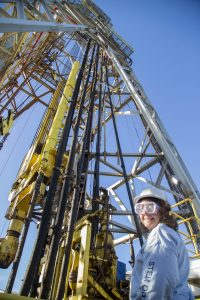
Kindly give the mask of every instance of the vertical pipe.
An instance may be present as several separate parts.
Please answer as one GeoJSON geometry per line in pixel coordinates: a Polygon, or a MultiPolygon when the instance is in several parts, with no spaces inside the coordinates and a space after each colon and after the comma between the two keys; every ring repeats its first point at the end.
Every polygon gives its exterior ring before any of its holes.
{"type": "MultiPolygon", "coordinates": [[[[85,153],[82,173],[84,174],[82,179],[81,190],[80,208],[78,218],[80,218],[82,217],[84,212],[85,198],[85,191],[86,187],[87,175],[89,160],[89,156],[91,141],[92,125],[93,119],[93,115],[92,113],[90,120],[89,130],[86,138],[85,153]]],[[[90,98],[95,100],[96,94],[96,88],[98,72],[99,48],[99,46],[98,45],[96,61],[96,66],[93,87],[90,98]]]]}
{"type": "MultiPolygon", "coordinates": [[[[99,176],[100,152],[101,142],[102,122],[102,114],[103,110],[102,103],[102,87],[103,67],[103,54],[102,52],[101,63],[100,77],[99,94],[99,102],[98,119],[97,132],[96,151],[96,158],[94,172],[93,192],[92,207],[92,211],[94,212],[98,210],[99,206],[97,202],[97,200],[99,197],[99,176]]],[[[99,217],[95,216],[92,221],[92,228],[91,241],[95,241],[94,240],[95,237],[98,232],[98,218],[99,217]]]]}

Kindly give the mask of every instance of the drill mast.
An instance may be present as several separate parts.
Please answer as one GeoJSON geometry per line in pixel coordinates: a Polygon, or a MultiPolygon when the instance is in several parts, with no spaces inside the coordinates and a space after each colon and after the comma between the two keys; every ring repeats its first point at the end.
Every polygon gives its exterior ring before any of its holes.
{"type": "MultiPolygon", "coordinates": [[[[6,289],[8,299],[13,299],[11,294],[31,223],[34,220],[38,225],[38,232],[19,294],[28,298],[49,299],[128,299],[128,285],[117,279],[117,258],[115,246],[121,243],[138,239],[142,245],[142,238],[133,206],[133,197],[147,186],[154,186],[166,192],[186,243],[192,259],[200,260],[200,195],[175,146],[168,135],[155,110],[138,81],[131,67],[131,56],[134,50],[114,31],[110,18],[91,0],[61,0],[13,1],[5,0],[0,8],[0,26],[2,34],[0,38],[0,130],[1,135],[0,148],[6,147],[6,142],[14,123],[24,115],[31,107],[38,106],[43,114],[32,142],[31,146],[22,163],[9,195],[10,204],[5,217],[10,220],[6,235],[1,239],[0,250],[0,267],[4,269],[12,266],[6,289]],[[126,131],[131,129],[131,140],[127,141],[126,131]]],[[[189,280],[191,284],[200,285],[198,278],[189,280]]]]}

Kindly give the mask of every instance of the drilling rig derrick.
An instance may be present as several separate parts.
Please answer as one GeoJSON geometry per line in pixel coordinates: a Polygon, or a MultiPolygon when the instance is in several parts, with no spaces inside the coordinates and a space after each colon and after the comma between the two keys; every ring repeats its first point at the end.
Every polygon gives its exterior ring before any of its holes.
{"type": "MultiPolygon", "coordinates": [[[[49,299],[53,300],[70,299],[128,299],[129,283],[124,270],[122,276],[119,275],[119,261],[115,249],[119,243],[130,243],[133,257],[133,240],[142,244],[143,240],[133,205],[133,197],[141,191],[141,181],[144,186],[155,186],[167,193],[173,212],[181,226],[181,231],[189,248],[191,259],[199,261],[200,255],[200,195],[189,173],[151,103],[131,68],[133,49],[120,35],[115,32],[110,18],[92,0],[40,1],[7,1],[1,5],[0,29],[2,33],[0,40],[0,128],[1,137],[0,150],[5,148],[7,138],[11,138],[13,127],[31,109],[38,107],[42,118],[36,115],[34,120],[38,126],[29,149],[25,155],[9,194],[10,203],[5,217],[10,221],[7,232],[0,242],[0,268],[11,268],[4,296],[12,299],[12,292],[19,265],[26,250],[26,240],[33,222],[37,224],[37,233],[33,239],[34,243],[19,294],[15,299],[49,299]],[[125,146],[124,129],[127,115],[131,119],[135,132],[131,146],[125,146]]],[[[200,286],[199,279],[190,279],[190,283],[200,286]]]]}

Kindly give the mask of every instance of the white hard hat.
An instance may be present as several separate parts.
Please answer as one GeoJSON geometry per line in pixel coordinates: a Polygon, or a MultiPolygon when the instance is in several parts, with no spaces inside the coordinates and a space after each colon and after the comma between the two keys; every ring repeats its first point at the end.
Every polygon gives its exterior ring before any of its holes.
{"type": "Polygon", "coordinates": [[[144,198],[146,199],[147,198],[155,198],[159,200],[162,200],[168,203],[166,194],[161,190],[154,187],[149,187],[151,188],[147,188],[143,190],[140,194],[141,195],[136,196],[134,199],[134,204],[135,204],[140,200],[144,198]]]}

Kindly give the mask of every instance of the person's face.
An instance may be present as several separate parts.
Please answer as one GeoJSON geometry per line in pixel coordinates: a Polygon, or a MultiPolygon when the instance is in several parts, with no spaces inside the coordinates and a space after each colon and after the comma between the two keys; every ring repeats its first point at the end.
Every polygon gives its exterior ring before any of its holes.
{"type": "MultiPolygon", "coordinates": [[[[139,216],[142,223],[148,230],[151,230],[157,226],[160,222],[161,216],[159,210],[160,209],[156,209],[155,213],[151,214],[149,214],[145,211],[147,210],[145,208],[144,210],[139,216]]],[[[141,203],[145,206],[146,204],[147,206],[149,202],[153,202],[150,200],[144,200],[139,203],[141,203]]]]}

